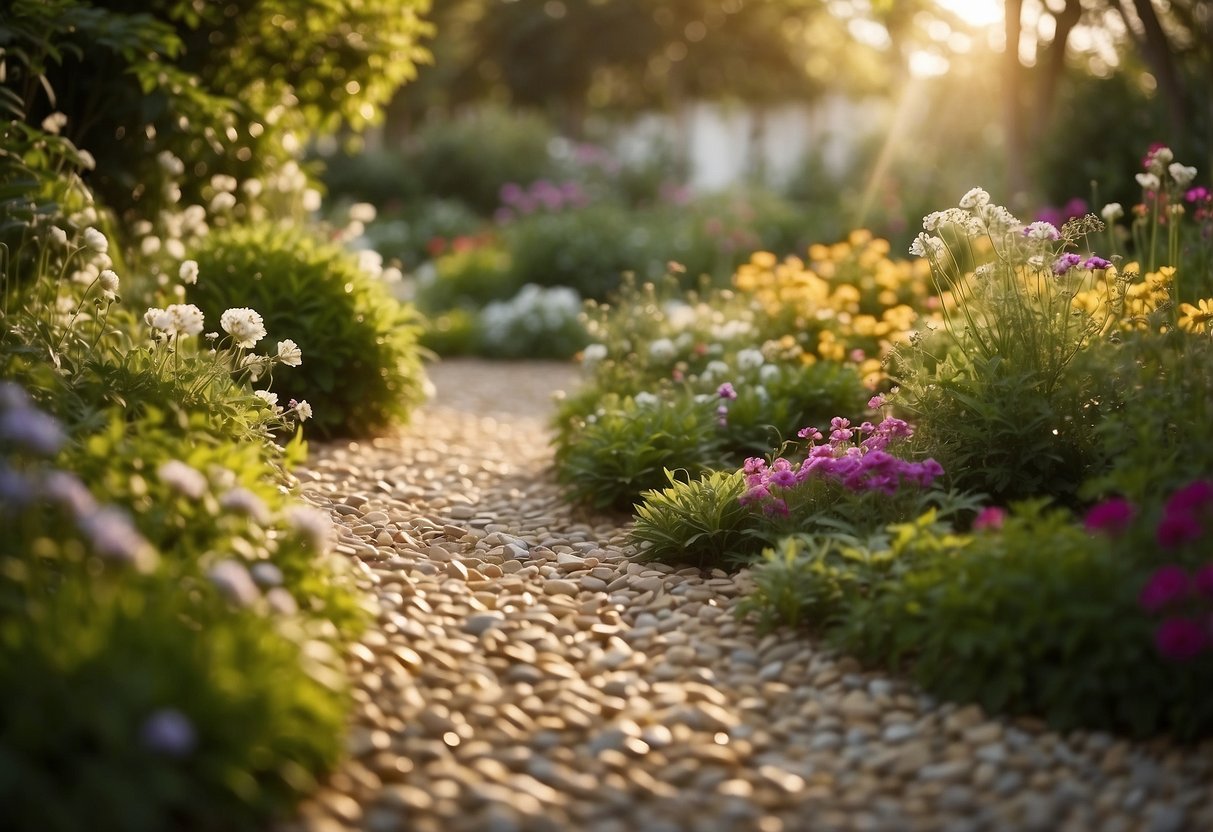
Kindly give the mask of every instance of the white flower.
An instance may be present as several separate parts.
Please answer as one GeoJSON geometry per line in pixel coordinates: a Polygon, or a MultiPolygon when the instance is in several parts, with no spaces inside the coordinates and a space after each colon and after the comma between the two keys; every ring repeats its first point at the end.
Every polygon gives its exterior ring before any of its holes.
{"type": "Polygon", "coordinates": [[[301,201],[303,209],[310,212],[319,210],[321,203],[321,194],[316,190],[310,188],[304,191],[301,201]]]}
{"type": "Polygon", "coordinates": [[[1022,227],[1022,223],[1005,207],[992,204],[988,204],[975,211],[981,218],[992,233],[1006,232],[1013,230],[1017,231],[1022,227]]]}
{"type": "Polygon", "coordinates": [[[780,377],[781,373],[780,368],[774,364],[766,364],[760,369],[759,374],[760,381],[764,384],[769,384],[780,377]]]}
{"type": "Polygon", "coordinates": [[[1102,207],[1101,214],[1102,218],[1109,224],[1113,223],[1124,216],[1124,210],[1122,205],[1118,202],[1111,202],[1102,207]]]}
{"type": "Polygon", "coordinates": [[[375,206],[369,203],[363,202],[359,202],[350,206],[349,211],[349,217],[351,221],[363,223],[369,223],[375,220],[377,213],[375,206]]]}
{"type": "Polygon", "coordinates": [[[42,122],[41,126],[44,131],[53,135],[58,135],[67,124],[68,118],[64,113],[56,111],[47,116],[42,122]]]}
{"type": "Polygon", "coordinates": [[[204,328],[204,316],[202,312],[195,304],[172,304],[165,310],[170,319],[173,332],[180,335],[192,336],[200,334],[204,328]]]}
{"type": "Polygon", "coordinates": [[[659,397],[652,393],[647,391],[641,391],[633,397],[635,404],[639,407],[655,407],[659,402],[659,397]]]}
{"type": "Polygon", "coordinates": [[[107,299],[112,300],[115,296],[119,289],[120,281],[116,273],[110,269],[106,269],[101,271],[98,277],[99,286],[105,295],[107,299]]]}
{"type": "Polygon", "coordinates": [[[1160,187],[1160,180],[1158,176],[1152,173],[1138,173],[1135,178],[1141,187],[1148,191],[1157,191],[1160,187]]]}
{"type": "Polygon", "coordinates": [[[84,149],[79,149],[76,151],[77,155],[77,160],[81,167],[87,170],[94,170],[96,167],[96,161],[94,156],[88,151],[84,149]]]}
{"type": "Polygon", "coordinates": [[[303,422],[312,417],[313,413],[312,407],[310,405],[306,400],[300,400],[295,404],[294,409],[300,421],[303,422]]]}
{"type": "Polygon", "coordinates": [[[585,366],[590,366],[606,358],[608,354],[608,349],[604,344],[598,343],[594,343],[585,347],[582,353],[582,361],[585,366]]]}
{"type": "Polygon", "coordinates": [[[250,380],[254,382],[260,379],[263,374],[269,369],[270,357],[251,353],[244,356],[240,363],[240,367],[248,370],[250,380]]]}
{"type": "Polygon", "coordinates": [[[1024,235],[1032,240],[1043,241],[1057,241],[1060,237],[1060,233],[1054,225],[1048,222],[1042,221],[1037,221],[1028,225],[1024,230],[1024,235]]]}
{"type": "Polygon", "coordinates": [[[144,322],[149,328],[163,332],[168,332],[172,325],[172,318],[166,310],[157,308],[148,308],[143,318],[144,322]]]}
{"type": "Polygon", "coordinates": [[[217,174],[212,176],[211,183],[212,188],[218,192],[234,192],[237,188],[238,182],[234,177],[224,174],[217,174]]]}
{"type": "Polygon", "coordinates": [[[225,510],[251,517],[258,523],[263,525],[269,522],[270,514],[265,504],[258,495],[243,487],[237,486],[226,491],[219,499],[219,505],[225,510]]]}
{"type": "Polygon", "coordinates": [[[177,157],[168,150],[163,150],[157,155],[157,160],[161,168],[167,173],[173,176],[181,176],[184,172],[184,163],[177,157]]]}
{"type": "Polygon", "coordinates": [[[909,250],[910,254],[919,257],[938,257],[942,255],[946,249],[946,245],[941,238],[921,233],[916,236],[909,250]]]}
{"type": "Polygon", "coordinates": [[[741,350],[736,354],[736,363],[739,370],[744,371],[760,367],[766,362],[761,350],[750,348],[741,350]]]}
{"type": "Polygon", "coordinates": [[[1168,172],[1179,187],[1183,188],[1188,186],[1196,176],[1197,170],[1194,166],[1185,166],[1177,162],[1171,164],[1168,168],[1168,172]]]}
{"type": "Polygon", "coordinates": [[[254,395],[263,400],[267,405],[276,410],[278,402],[278,394],[265,390],[254,390],[254,395]]]}
{"type": "Polygon", "coordinates": [[[301,351],[295,342],[290,339],[286,339],[277,343],[277,356],[280,362],[286,366],[295,367],[299,366],[302,362],[302,355],[301,351]]]}
{"type": "Polygon", "coordinates": [[[234,338],[237,347],[244,348],[251,348],[267,334],[265,329],[262,317],[254,309],[241,307],[228,309],[222,314],[220,322],[222,329],[234,338]]]}
{"type": "Polygon", "coordinates": [[[198,278],[199,270],[198,263],[193,259],[183,261],[179,269],[179,277],[182,283],[189,285],[196,284],[198,278]]]}
{"type": "Polygon", "coordinates": [[[235,196],[229,192],[224,191],[216,194],[212,199],[210,205],[210,211],[217,214],[229,211],[235,206],[237,201],[235,196]]]}
{"type": "Polygon", "coordinates": [[[241,189],[251,198],[255,199],[263,192],[263,183],[258,179],[246,179],[241,185],[241,189]]]}
{"type": "Polygon", "coordinates": [[[158,477],[169,488],[193,500],[197,500],[204,496],[208,487],[207,479],[201,472],[189,465],[179,460],[169,460],[160,465],[157,470],[158,477]]]}
{"type": "Polygon", "coordinates": [[[140,252],[146,256],[151,256],[159,252],[164,242],[158,237],[153,235],[143,237],[140,243],[140,252]]]}
{"type": "Polygon", "coordinates": [[[654,360],[660,362],[665,362],[670,360],[678,353],[674,344],[669,338],[661,338],[652,342],[649,347],[649,356],[654,360]]]}
{"type": "Polygon", "coordinates": [[[731,374],[730,366],[723,361],[717,360],[713,360],[707,364],[702,374],[703,381],[710,382],[717,377],[727,376],[731,374]]]}
{"type": "Polygon", "coordinates": [[[97,253],[102,254],[107,253],[109,244],[107,239],[103,233],[93,227],[88,227],[83,233],[83,239],[85,246],[97,253]]]}
{"type": "Polygon", "coordinates": [[[1163,146],[1156,149],[1149,155],[1147,163],[1147,169],[1156,176],[1161,177],[1166,170],[1168,165],[1173,161],[1173,153],[1169,147],[1163,146]]]}
{"type": "Polygon", "coordinates": [[[252,566],[250,571],[253,578],[257,584],[267,587],[280,586],[283,581],[283,575],[280,569],[274,564],[268,561],[259,561],[252,566]]]}
{"type": "Polygon", "coordinates": [[[982,207],[990,203],[990,195],[984,189],[977,187],[970,190],[964,194],[959,203],[959,207],[965,209],[973,209],[982,207]]]}
{"type": "Polygon", "coordinates": [[[66,247],[68,243],[68,238],[66,232],[62,229],[56,226],[52,226],[49,231],[51,239],[58,247],[66,247]]]}
{"type": "Polygon", "coordinates": [[[306,537],[315,548],[322,551],[327,550],[333,534],[333,521],[329,514],[318,509],[306,506],[294,506],[287,513],[287,521],[295,531],[306,537]]]}

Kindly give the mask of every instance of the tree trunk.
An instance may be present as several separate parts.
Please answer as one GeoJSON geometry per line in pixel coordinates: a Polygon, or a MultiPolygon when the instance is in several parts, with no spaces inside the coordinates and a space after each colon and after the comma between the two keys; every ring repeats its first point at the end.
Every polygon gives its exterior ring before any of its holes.
{"type": "Polygon", "coordinates": [[[1003,58],[1003,88],[1004,130],[1006,145],[1006,186],[1008,194],[1008,205],[1017,206],[1026,191],[1026,133],[1024,127],[1024,110],[1022,104],[1022,69],[1018,55],[1021,33],[1022,0],[1005,0],[1005,25],[1006,39],[1003,58]]]}
{"type": "Polygon", "coordinates": [[[1036,100],[1032,122],[1032,142],[1033,146],[1045,132],[1052,120],[1060,82],[1065,73],[1068,38],[1082,16],[1082,0],[1067,0],[1064,9],[1055,16],[1055,35],[1051,42],[1045,46],[1043,57],[1037,64],[1039,74],[1036,100]]]}

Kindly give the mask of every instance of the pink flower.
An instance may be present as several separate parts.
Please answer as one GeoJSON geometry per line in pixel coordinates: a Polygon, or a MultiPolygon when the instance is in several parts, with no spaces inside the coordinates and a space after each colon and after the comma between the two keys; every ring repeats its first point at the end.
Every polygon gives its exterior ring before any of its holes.
{"type": "Polygon", "coordinates": [[[1192,588],[1191,578],[1184,568],[1174,565],[1167,565],[1159,568],[1152,574],[1139,596],[1139,605],[1148,612],[1156,612],[1172,603],[1183,599],[1188,596],[1192,588]]]}
{"type": "Polygon", "coordinates": [[[1000,507],[990,506],[985,508],[978,514],[973,523],[973,531],[994,530],[999,529],[1002,527],[1007,516],[1007,511],[1000,507]]]}
{"type": "Polygon", "coordinates": [[[1176,513],[1166,512],[1158,525],[1156,531],[1157,542],[1163,548],[1172,549],[1200,538],[1203,532],[1202,525],[1194,515],[1186,512],[1176,513]]]}
{"type": "Polygon", "coordinates": [[[1090,533],[1102,532],[1111,535],[1117,535],[1125,531],[1131,523],[1136,513],[1136,509],[1130,501],[1120,497],[1114,497],[1097,504],[1088,511],[1084,518],[1084,527],[1090,533]]]}
{"type": "Polygon", "coordinates": [[[716,392],[718,397],[722,399],[731,400],[736,399],[738,394],[736,392],[732,384],[727,381],[719,386],[716,392]]]}
{"type": "Polygon", "coordinates": [[[1171,618],[1162,622],[1155,631],[1155,645],[1162,657],[1175,661],[1188,661],[1200,655],[1209,645],[1210,638],[1204,627],[1197,621],[1187,618],[1171,618]]]}
{"type": "Polygon", "coordinates": [[[1207,597],[1213,598],[1213,563],[1209,563],[1197,570],[1193,579],[1193,584],[1197,592],[1207,597]]]}
{"type": "Polygon", "coordinates": [[[1202,479],[1194,481],[1173,493],[1166,504],[1164,511],[1169,514],[1193,512],[1199,509],[1213,504],[1213,480],[1202,479]]]}

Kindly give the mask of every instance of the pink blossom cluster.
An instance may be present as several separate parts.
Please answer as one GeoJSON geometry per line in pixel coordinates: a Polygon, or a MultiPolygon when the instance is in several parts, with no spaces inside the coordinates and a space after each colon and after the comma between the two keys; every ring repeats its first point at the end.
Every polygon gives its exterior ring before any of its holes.
{"type": "Polygon", "coordinates": [[[499,194],[502,204],[495,216],[499,222],[508,222],[520,215],[528,215],[541,211],[556,212],[569,208],[583,207],[588,204],[589,198],[578,182],[572,181],[556,183],[541,178],[527,188],[511,182],[502,186],[499,194]]]}
{"type": "Polygon", "coordinates": [[[748,458],[744,466],[747,489],[739,501],[744,505],[759,505],[769,515],[786,516],[788,511],[785,493],[815,478],[826,478],[840,483],[849,490],[856,492],[877,491],[892,496],[904,481],[926,489],[944,470],[933,458],[913,463],[899,458],[885,450],[892,441],[912,435],[912,427],[902,420],[888,416],[877,426],[868,421],[854,427],[846,418],[836,417],[831,421],[828,441],[817,428],[804,428],[797,435],[809,441],[808,453],[802,462],[794,463],[782,457],[776,458],[769,464],[763,458],[748,458]]]}
{"type": "Polygon", "coordinates": [[[1178,565],[1164,565],[1153,573],[1139,595],[1139,604],[1144,611],[1153,614],[1168,613],[1167,617],[1155,629],[1155,646],[1162,656],[1173,661],[1189,661],[1208,651],[1213,652],[1213,561],[1192,572],[1178,565]]]}
{"type": "MultiPolygon", "coordinates": [[[[1155,630],[1154,643],[1160,655],[1172,661],[1189,661],[1208,651],[1213,652],[1213,561],[1192,571],[1175,564],[1162,565],[1153,572],[1138,595],[1138,605],[1147,614],[1165,616],[1155,630]]],[[[1162,514],[1155,528],[1155,537],[1160,549],[1171,550],[1202,540],[1213,523],[1213,480],[1201,479],[1188,484],[1172,493],[1163,507],[1162,514]]],[[[1084,523],[1087,531],[1115,536],[1127,530],[1137,515],[1136,507],[1127,499],[1115,497],[1095,505],[1085,514],[1084,523]]]]}

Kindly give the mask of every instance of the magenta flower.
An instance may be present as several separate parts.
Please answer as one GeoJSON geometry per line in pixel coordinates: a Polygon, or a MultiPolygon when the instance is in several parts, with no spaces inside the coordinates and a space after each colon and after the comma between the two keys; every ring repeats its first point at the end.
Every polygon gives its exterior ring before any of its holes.
{"type": "Polygon", "coordinates": [[[877,394],[869,399],[867,406],[869,409],[876,410],[881,408],[886,404],[886,400],[884,394],[877,394]]]}
{"type": "Polygon", "coordinates": [[[797,434],[798,437],[804,439],[808,439],[815,442],[820,441],[823,437],[821,431],[813,427],[806,427],[799,430],[797,434]]]}
{"type": "Polygon", "coordinates": [[[1185,569],[1176,565],[1167,565],[1159,568],[1152,574],[1139,596],[1139,604],[1146,612],[1156,612],[1173,603],[1184,599],[1190,594],[1192,587],[1191,577],[1185,569]]]}
{"type": "Polygon", "coordinates": [[[1209,646],[1210,640],[1209,634],[1200,622],[1187,618],[1171,618],[1162,622],[1155,631],[1155,646],[1163,657],[1173,661],[1186,661],[1196,658],[1209,646]]]}
{"type": "Polygon", "coordinates": [[[1111,536],[1117,535],[1125,531],[1131,523],[1136,513],[1134,505],[1126,499],[1119,497],[1114,497],[1097,504],[1088,511],[1084,518],[1084,527],[1090,533],[1102,532],[1111,536]]]}
{"type": "Polygon", "coordinates": [[[1209,563],[1197,570],[1193,578],[1193,584],[1197,592],[1207,597],[1213,598],[1213,563],[1209,563]]]}
{"type": "Polygon", "coordinates": [[[1108,268],[1113,264],[1108,260],[1094,255],[1086,259],[1082,265],[1084,269],[1095,270],[1103,270],[1108,268]]]}
{"type": "Polygon", "coordinates": [[[1082,262],[1081,256],[1073,252],[1069,252],[1060,256],[1053,264],[1053,272],[1057,275],[1063,275],[1082,262]]]}
{"type": "Polygon", "coordinates": [[[717,388],[717,396],[723,399],[732,400],[737,398],[737,394],[732,384],[726,381],[717,388]]]}
{"type": "Polygon", "coordinates": [[[797,478],[795,473],[790,470],[786,469],[777,471],[771,474],[769,481],[773,484],[782,488],[791,488],[797,484],[797,478]]]}
{"type": "Polygon", "coordinates": [[[1208,200],[1213,196],[1207,188],[1200,186],[1186,191],[1185,198],[1187,202],[1198,202],[1208,200]]]}
{"type": "Polygon", "coordinates": [[[1156,528],[1156,538],[1159,545],[1166,549],[1173,549],[1199,539],[1203,533],[1202,525],[1193,514],[1185,512],[1174,513],[1166,512],[1156,528]]]}
{"type": "Polygon", "coordinates": [[[1194,481],[1174,492],[1169,499],[1164,509],[1166,513],[1181,513],[1192,512],[1196,510],[1213,504],[1213,481],[1206,479],[1194,481]]]}
{"type": "Polygon", "coordinates": [[[1007,516],[1007,511],[1000,507],[990,506],[985,508],[978,514],[973,523],[973,531],[993,530],[1000,529],[1003,525],[1007,516]]]}

